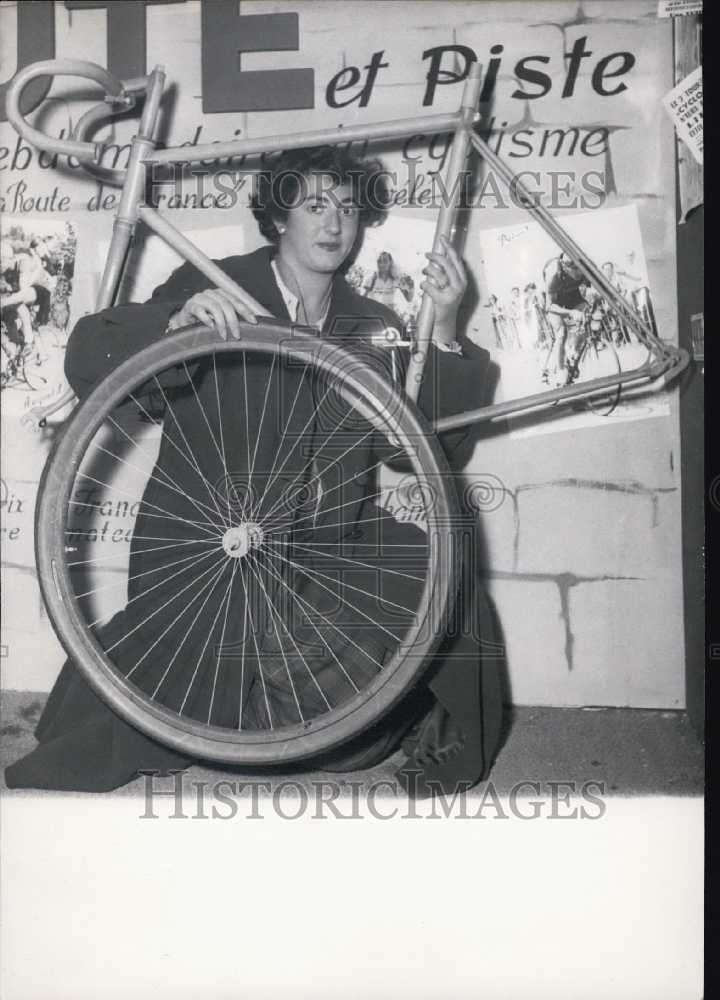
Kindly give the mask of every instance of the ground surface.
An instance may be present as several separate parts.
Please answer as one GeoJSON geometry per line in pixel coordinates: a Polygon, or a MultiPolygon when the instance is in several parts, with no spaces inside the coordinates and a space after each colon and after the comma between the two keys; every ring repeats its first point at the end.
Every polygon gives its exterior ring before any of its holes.
{"type": "MultiPolygon", "coordinates": [[[[577,788],[587,781],[603,782],[605,795],[667,794],[672,795],[697,795],[703,792],[704,751],[684,713],[627,709],[584,709],[516,707],[508,712],[506,737],[489,778],[499,794],[507,793],[520,782],[536,782],[546,788],[548,782],[574,782],[577,788]]],[[[28,692],[4,692],[0,722],[0,763],[2,770],[34,747],[33,729],[47,696],[28,692]]],[[[367,785],[391,779],[395,769],[405,759],[400,752],[380,766],[362,773],[338,775],[339,780],[361,780],[367,785]]],[[[187,770],[187,781],[216,781],[226,777],[236,781],[244,772],[197,766],[187,770]]],[[[139,778],[113,794],[134,795],[144,794],[144,780],[139,778]]],[[[310,780],[314,776],[297,768],[292,774],[293,780],[310,780]]],[[[278,783],[288,776],[289,772],[272,774],[270,781],[278,783]]],[[[5,792],[9,794],[57,795],[63,793],[33,792],[5,792]]],[[[533,795],[530,787],[520,794],[533,795]]]]}

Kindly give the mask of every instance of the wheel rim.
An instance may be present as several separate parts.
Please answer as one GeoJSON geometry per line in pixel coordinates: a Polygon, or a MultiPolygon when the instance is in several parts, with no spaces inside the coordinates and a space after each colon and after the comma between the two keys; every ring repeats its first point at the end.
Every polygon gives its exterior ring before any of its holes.
{"type": "MultiPolygon", "coordinates": [[[[602,349],[598,348],[597,342],[593,341],[589,349],[585,349],[585,354],[587,373],[586,378],[613,376],[621,373],[622,369],[621,363],[615,347],[609,339],[602,339],[602,349]]],[[[610,416],[615,410],[621,399],[621,386],[619,385],[607,396],[597,399],[589,398],[587,406],[598,416],[610,416]]]]}
{"type": "MultiPolygon", "coordinates": [[[[120,367],[78,408],[46,466],[37,509],[37,558],[41,585],[51,619],[64,646],[94,688],[122,717],[146,733],[176,748],[213,759],[242,763],[267,763],[306,757],[337,746],[370,725],[396,704],[427,663],[442,633],[455,590],[456,562],[454,539],[457,510],[444,458],[421,416],[372,368],[339,345],[310,336],[289,336],[286,326],[263,324],[260,328],[244,327],[242,343],[219,343],[214,333],[202,328],[189,329],[147,349],[120,367]],[[323,705],[322,711],[302,712],[313,700],[305,690],[300,698],[284,653],[292,652],[294,669],[301,665],[302,651],[293,641],[294,625],[301,620],[307,633],[316,623],[316,647],[331,631],[331,620],[306,594],[334,591],[337,566],[355,583],[343,582],[343,590],[353,594],[345,603],[359,613],[369,595],[352,574],[364,572],[362,565],[388,582],[397,562],[379,569],[374,552],[353,546],[351,554],[335,545],[330,573],[320,543],[297,536],[298,518],[308,517],[301,505],[293,508],[290,517],[294,560],[282,546],[287,539],[272,536],[287,526],[277,495],[265,491],[265,504],[250,502],[243,496],[230,515],[230,491],[226,491],[227,511],[218,503],[212,544],[196,543],[201,550],[221,552],[196,561],[168,542],[176,589],[187,567],[211,567],[205,578],[207,592],[200,591],[191,615],[206,596],[215,617],[210,634],[217,637],[222,622],[227,623],[238,591],[244,591],[242,670],[254,662],[253,682],[266,689],[263,665],[269,647],[279,671],[289,682],[287,694],[299,711],[293,724],[284,713],[281,725],[271,724],[277,706],[265,689],[266,725],[243,726],[243,689],[241,683],[237,725],[215,725],[212,699],[207,723],[186,714],[188,704],[168,706],[162,688],[153,699],[147,684],[135,684],[143,665],[134,674],[113,661],[111,644],[100,620],[89,622],[82,603],[89,595],[77,586],[76,565],[92,560],[78,559],[67,533],[74,528],[68,513],[85,502],[75,500],[78,477],[88,478],[84,464],[110,414],[118,413],[137,384],[171,368],[188,372],[187,364],[211,353],[216,374],[226,356],[272,357],[272,363],[303,365],[303,380],[309,370],[325,391],[324,379],[341,379],[343,390],[326,389],[352,408],[353,416],[366,421],[375,437],[387,430],[409,458],[419,483],[434,488],[434,501],[426,511],[428,534],[422,548],[426,563],[424,579],[416,569],[417,582],[408,586],[419,592],[412,616],[404,631],[370,676],[361,669],[362,684],[336,704],[323,705]],[[271,600],[266,601],[263,646],[248,646],[257,631],[250,589],[257,595],[270,586],[279,594],[287,572],[304,576],[305,592],[290,593],[287,599],[295,617],[282,618],[271,600]],[[275,640],[265,638],[275,628],[275,640]],[[289,565],[299,559],[299,570],[289,565]]],[[[212,505],[212,490],[199,502],[196,494],[193,530],[204,537],[212,530],[203,521],[212,505]]],[[[152,583],[154,570],[141,571],[142,587],[129,602],[139,607],[164,588],[152,583]]],[[[345,628],[344,647],[355,661],[368,653],[363,633],[345,628]],[[357,655],[349,648],[354,636],[357,655]]],[[[166,525],[165,506],[146,501],[146,491],[139,508],[141,516],[156,518],[154,525],[166,525]]],[[[339,519],[344,502],[322,504],[321,530],[331,529],[333,506],[339,519]]],[[[217,654],[216,682],[227,655],[217,654]]],[[[190,647],[179,646],[174,671],[190,647]]],[[[314,691],[324,686],[308,675],[307,686],[314,691]]],[[[163,532],[154,531],[157,549],[164,547],[163,532]]],[[[160,673],[165,668],[154,665],[155,652],[147,660],[160,673]]],[[[216,440],[219,456],[228,443],[216,440]]],[[[163,649],[167,641],[161,637],[154,649],[163,649]]],[[[140,540],[144,543],[154,536],[145,532],[140,540]]],[[[264,484],[273,486],[271,469],[264,484]]],[[[101,507],[97,497],[87,506],[101,507]]],[[[263,432],[260,424],[255,452],[263,432]]],[[[218,418],[223,409],[218,395],[218,418]]],[[[197,462],[205,469],[205,456],[197,462]]],[[[340,519],[338,531],[347,527],[340,519]]],[[[187,617],[177,627],[185,629],[187,617]]]]}

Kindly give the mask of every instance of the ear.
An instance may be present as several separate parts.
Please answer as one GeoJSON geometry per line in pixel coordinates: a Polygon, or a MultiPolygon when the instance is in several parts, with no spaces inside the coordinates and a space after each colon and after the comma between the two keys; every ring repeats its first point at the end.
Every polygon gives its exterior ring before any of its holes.
{"type": "Polygon", "coordinates": [[[285,219],[279,216],[271,215],[271,221],[276,230],[278,234],[282,235],[286,231],[287,227],[285,219]]]}

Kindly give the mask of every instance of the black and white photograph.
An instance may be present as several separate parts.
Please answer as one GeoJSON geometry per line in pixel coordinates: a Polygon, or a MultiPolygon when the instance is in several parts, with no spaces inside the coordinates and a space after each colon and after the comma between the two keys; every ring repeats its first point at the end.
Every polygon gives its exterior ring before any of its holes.
{"type": "MultiPolygon", "coordinates": [[[[593,286],[567,253],[562,251],[536,222],[482,232],[480,237],[487,293],[486,306],[492,327],[492,347],[500,360],[501,378],[496,397],[509,399],[542,391],[542,387],[563,387],[640,368],[649,358],[646,340],[616,307],[614,300],[593,286]]],[[[649,329],[658,334],[636,206],[598,210],[564,218],[563,225],[599,266],[610,285],[649,329]]],[[[573,420],[571,426],[611,418],[616,421],[670,412],[668,400],[663,395],[638,403],[618,395],[573,420]]],[[[569,421],[551,421],[554,429],[567,429],[569,421]]]]}
{"type": "Polygon", "coordinates": [[[5,1000],[138,997],[555,1000],[697,1000],[703,996],[704,625],[704,349],[702,156],[702,15],[647,0],[175,0],[97,3],[0,0],[0,187],[2,630],[0,641],[0,992],[5,1000]]]}
{"type": "Polygon", "coordinates": [[[22,408],[32,393],[47,394],[63,379],[63,354],[69,332],[78,230],[73,223],[60,221],[28,221],[20,217],[4,216],[0,244],[2,311],[2,369],[0,373],[0,391],[12,391],[12,402],[8,396],[3,401],[4,413],[22,408]]]}

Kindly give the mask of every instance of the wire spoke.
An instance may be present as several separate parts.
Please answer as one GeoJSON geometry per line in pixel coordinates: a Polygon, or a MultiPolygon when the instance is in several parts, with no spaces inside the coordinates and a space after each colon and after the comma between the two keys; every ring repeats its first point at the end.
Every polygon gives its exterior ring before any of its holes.
{"type": "MultiPolygon", "coordinates": [[[[280,456],[281,449],[278,448],[269,477],[267,481],[262,495],[253,509],[251,516],[251,520],[257,520],[260,514],[260,510],[265,499],[271,487],[277,480],[286,462],[276,471],[277,462],[280,456]]],[[[285,440],[296,406],[300,391],[305,383],[304,380],[310,363],[306,363],[298,382],[298,385],[289,414],[282,432],[281,441],[285,440]]],[[[296,436],[292,451],[300,438],[300,436],[296,436]]]]}
{"type": "Polygon", "coordinates": [[[213,352],[212,357],[218,421],[218,425],[221,447],[221,459],[225,477],[225,488],[227,504],[227,522],[231,524],[232,520],[230,505],[230,495],[229,491],[230,487],[229,475],[227,466],[223,427],[223,420],[221,407],[219,386],[216,359],[216,352],[213,352]]]}
{"type": "MultiPolygon", "coordinates": [[[[287,454],[281,466],[277,471],[276,479],[281,474],[291,456],[299,443],[303,438],[310,425],[313,424],[321,406],[324,402],[331,390],[329,387],[325,392],[322,398],[316,405],[307,420],[301,431],[295,436],[295,440],[293,446],[287,454]]],[[[266,513],[265,518],[271,515],[278,505],[277,503],[266,513]]],[[[291,485],[285,493],[289,492],[301,473],[296,476],[291,485]]],[[[260,515],[259,505],[256,512],[256,518],[260,515]]]]}
{"type": "MultiPolygon", "coordinates": [[[[79,560],[67,563],[68,568],[79,566],[92,565],[120,559],[128,559],[128,551],[123,552],[84,560],[79,560]]],[[[179,542],[174,542],[168,545],[153,547],[149,549],[141,549],[135,551],[145,553],[161,551],[191,544],[213,544],[211,540],[199,539],[201,540],[191,540],[179,542]]]]}
{"type": "Polygon", "coordinates": [[[201,479],[217,511],[218,516],[225,523],[216,498],[216,491],[207,480],[200,467],[199,463],[170,402],[156,375],[153,375],[153,379],[158,388],[178,430],[182,438],[191,460],[190,464],[195,470],[201,479]]]}
{"type": "MultiPolygon", "coordinates": [[[[351,542],[352,548],[361,547],[370,547],[378,550],[378,554],[381,554],[379,550],[387,548],[418,548],[427,549],[429,545],[421,543],[406,543],[351,542]]],[[[331,542],[323,543],[318,542],[314,543],[310,543],[307,547],[314,549],[330,547],[335,549],[339,547],[339,542],[331,542]]]]}
{"type": "MultiPolygon", "coordinates": [[[[356,693],[359,693],[359,689],[338,658],[331,646],[305,610],[305,606],[309,607],[337,632],[344,639],[351,643],[377,666],[381,669],[382,665],[372,658],[369,653],[365,650],[340,628],[309,602],[302,598],[291,589],[280,575],[269,566],[269,570],[283,585],[288,591],[290,595],[298,604],[305,618],[312,627],[356,693]]],[[[269,558],[277,558],[276,553],[267,552],[269,558]]]]}
{"type": "MultiPolygon", "coordinates": [[[[268,397],[275,367],[275,363],[277,355],[273,354],[270,370],[268,377],[264,398],[262,411],[257,433],[253,455],[249,473],[249,483],[248,490],[250,495],[253,474],[254,474],[256,461],[262,433],[267,406],[268,397]]],[[[246,391],[246,403],[247,401],[247,389],[246,391]]],[[[248,431],[248,443],[249,441],[249,429],[248,431]]]]}
{"type": "Polygon", "coordinates": [[[248,560],[248,567],[261,587],[266,601],[270,610],[273,626],[281,654],[291,687],[293,696],[301,723],[305,721],[300,705],[295,686],[279,633],[276,619],[277,611],[265,587],[260,573],[255,568],[252,560],[248,560]]]}
{"type": "Polygon", "coordinates": [[[137,631],[139,629],[162,611],[170,604],[177,599],[194,584],[210,573],[219,565],[224,557],[224,553],[220,559],[192,581],[184,586],[180,591],[173,595],[162,605],[153,611],[136,625],[122,637],[105,650],[106,653],[111,652],[137,631]]]}
{"type": "MultiPolygon", "coordinates": [[[[211,538],[217,538],[223,529],[220,525],[213,530],[208,526],[210,522],[198,522],[187,519],[175,514],[168,513],[155,514],[140,509],[139,516],[163,519],[186,524],[208,533],[211,538]]],[[[76,506],[89,508],[98,511],[102,511],[102,504],[89,504],[82,502],[72,500],[67,502],[69,506],[76,506]]],[[[165,509],[153,504],[150,504],[144,500],[138,501],[140,506],[145,505],[160,510],[165,509]]]]}
{"type": "MultiPolygon", "coordinates": [[[[207,481],[197,467],[193,463],[185,452],[180,448],[169,434],[164,434],[164,440],[172,446],[189,466],[195,472],[200,475],[213,503],[213,507],[209,509],[222,518],[214,495],[207,481]]],[[[152,417],[136,397],[130,392],[128,396],[148,419],[152,421],[152,417]]],[[[174,413],[170,410],[176,423],[177,423],[174,413]]],[[[162,397],[166,398],[164,392],[162,397]]]]}
{"type": "Polygon", "coordinates": [[[375,565],[366,563],[359,560],[343,557],[335,553],[331,554],[315,551],[312,547],[293,541],[277,541],[276,544],[282,544],[305,550],[315,555],[320,556],[326,559],[337,560],[356,566],[399,576],[406,579],[424,583],[424,578],[385,567],[379,564],[375,565]]]}
{"type": "Polygon", "coordinates": [[[248,476],[248,499],[252,498],[252,466],[250,452],[250,437],[249,414],[247,374],[246,355],[244,351],[242,356],[243,362],[244,400],[244,405],[246,425],[246,457],[248,476]]]}
{"type": "Polygon", "coordinates": [[[144,469],[138,470],[152,479],[159,483],[164,489],[171,489],[193,505],[199,514],[203,515],[208,524],[215,524],[215,521],[208,520],[208,513],[215,517],[215,510],[208,504],[194,498],[185,490],[177,484],[168,471],[157,464],[157,460],[136,442],[119,423],[111,417],[108,417],[109,422],[120,431],[120,432],[140,454],[147,458],[153,467],[153,471],[148,475],[144,469]],[[158,471],[162,473],[167,482],[157,478],[158,471]]]}
{"type": "MultiPolygon", "coordinates": [[[[215,571],[215,575],[205,582],[197,594],[193,595],[188,602],[145,652],[127,675],[128,679],[132,674],[171,629],[185,614],[196,600],[210,587],[210,593],[203,603],[198,615],[206,603],[216,584],[226,567],[222,565],[215,571]]],[[[155,690],[152,697],[156,696],[160,686],[176,657],[196,619],[195,618],[186,635],[182,640],[162,678],[155,690]]]]}
{"type": "MultiPolygon", "coordinates": [[[[158,510],[169,519],[180,522],[186,523],[193,527],[198,527],[209,534],[214,534],[214,530],[199,522],[195,522],[177,515],[158,505],[142,500],[139,503],[151,508],[158,510]]],[[[128,497],[138,503],[136,496],[130,493],[118,489],[110,484],[102,482],[86,473],[79,471],[77,475],[105,488],[122,496],[128,497]]],[[[81,504],[75,501],[69,501],[69,504],[81,505],[85,506],[96,507],[96,505],[81,504]]],[[[157,516],[148,514],[145,516],[157,516]]]]}
{"type": "MultiPolygon", "coordinates": [[[[316,480],[322,482],[322,475],[344,458],[353,448],[360,444],[376,430],[372,429],[365,433],[359,440],[355,441],[339,456],[330,462],[310,479],[306,485],[307,488],[316,480]]],[[[323,495],[334,492],[361,476],[365,476],[375,468],[382,464],[384,460],[380,460],[369,467],[365,466],[356,473],[323,492],[323,495]]],[[[280,500],[268,513],[261,524],[265,523],[277,509],[281,502],[280,500]]],[[[400,449],[387,458],[388,461],[405,454],[404,449],[400,449]]],[[[321,448],[315,454],[315,458],[329,440],[329,437],[321,448]]],[[[298,481],[296,476],[294,482],[298,481]]]]}
{"type": "MultiPolygon", "coordinates": [[[[323,524],[322,528],[324,532],[326,528],[345,528],[347,529],[354,528],[356,524],[377,524],[382,518],[379,515],[375,517],[362,517],[350,524],[346,521],[335,521],[331,524],[323,524]]],[[[291,520],[288,523],[274,528],[270,531],[265,531],[265,537],[269,539],[280,532],[286,535],[288,531],[293,525],[291,520]]]]}
{"type": "MultiPolygon", "coordinates": [[[[200,563],[214,555],[216,551],[212,550],[194,558],[194,561],[188,565],[183,567],[157,583],[136,595],[127,601],[126,607],[155,590],[189,569],[193,568],[200,563]]],[[[102,617],[89,623],[88,627],[92,628],[102,620],[102,617]]]]}
{"type": "MultiPolygon", "coordinates": [[[[255,625],[250,604],[250,599],[246,580],[242,565],[240,565],[240,575],[245,597],[245,605],[249,618],[253,640],[255,648],[257,661],[267,712],[270,729],[274,729],[272,714],[262,667],[262,662],[257,642],[255,625]]],[[[241,705],[241,719],[242,717],[242,703],[241,705]]]]}
{"type": "MultiPolygon", "coordinates": [[[[377,524],[383,520],[383,512],[381,508],[378,508],[378,514],[370,518],[364,518],[353,520],[351,524],[346,521],[327,524],[322,524],[322,530],[334,527],[343,527],[349,530],[359,524],[377,524]]],[[[265,537],[269,538],[279,532],[286,533],[293,527],[293,522],[291,521],[284,524],[273,525],[270,529],[263,529],[265,537]]]]}
{"type": "Polygon", "coordinates": [[[215,491],[202,472],[198,461],[169,400],[156,375],[153,375],[153,379],[157,386],[161,394],[186,447],[191,460],[190,464],[195,470],[201,479],[214,505],[221,520],[224,524],[224,519],[217,502],[215,491]]]}
{"type": "Polygon", "coordinates": [[[245,648],[247,640],[248,626],[248,608],[246,603],[245,605],[243,619],[243,632],[241,654],[241,675],[239,699],[238,730],[242,730],[243,699],[245,676],[245,648]]]}
{"type": "Polygon", "coordinates": [[[83,593],[75,595],[78,600],[106,590],[126,586],[130,581],[135,580],[148,575],[172,568],[174,566],[193,560],[198,561],[194,553],[170,563],[124,577],[121,581],[94,588],[83,593]]]}
{"type": "MultiPolygon", "coordinates": [[[[227,625],[229,608],[233,584],[237,570],[238,563],[235,559],[232,570],[231,578],[228,584],[224,601],[225,605],[225,612],[222,630],[218,647],[210,703],[208,711],[207,724],[211,724],[212,711],[214,702],[217,681],[227,625]]],[[[200,659],[204,654],[210,637],[214,631],[223,601],[221,601],[214,621],[202,650],[200,659]]],[[[194,679],[194,674],[193,679],[186,695],[186,699],[189,694],[190,688],[194,679]]],[[[184,701],[180,711],[186,702],[184,701]]],[[[241,691],[242,689],[242,678],[241,680],[241,691]]]]}
{"type": "MultiPolygon", "coordinates": [[[[152,698],[157,697],[159,691],[162,686],[183,646],[211,597],[222,575],[227,568],[227,564],[220,568],[212,579],[210,589],[181,640],[153,692],[152,698]]],[[[206,636],[205,643],[198,659],[191,681],[179,710],[177,714],[182,714],[185,704],[206,648],[218,617],[219,612],[224,600],[224,596],[220,602],[214,621],[206,636]]],[[[199,594],[195,596],[185,610],[190,606],[199,594]]]]}
{"type": "MultiPolygon", "coordinates": [[[[377,461],[369,466],[364,466],[360,471],[331,487],[323,488],[323,495],[328,495],[342,488],[352,482],[360,476],[366,475],[389,461],[406,454],[405,449],[401,449],[386,458],[377,461]]],[[[327,466],[324,472],[331,466],[327,466]]]]}
{"type": "MultiPolygon", "coordinates": [[[[313,456],[315,461],[342,426],[353,410],[348,409],[344,416],[335,426],[323,443],[317,449],[313,448],[313,456]]],[[[339,457],[342,458],[353,447],[362,442],[365,438],[374,433],[376,429],[372,428],[358,441],[353,441],[352,445],[339,457]]],[[[282,503],[282,498],[279,498],[266,514],[264,520],[270,517],[282,503]]],[[[304,471],[304,469],[297,473],[284,494],[288,495],[304,471]]],[[[309,487],[315,480],[320,480],[320,473],[315,473],[305,486],[309,487]]],[[[312,416],[313,421],[319,411],[322,401],[317,404],[312,416]]],[[[333,466],[340,459],[336,459],[325,467],[325,471],[333,466]]],[[[297,436],[295,443],[295,447],[301,437],[297,436]]],[[[323,400],[331,390],[327,389],[323,400]]]]}
{"type": "MultiPolygon", "coordinates": [[[[322,577],[339,586],[339,582],[317,570],[308,568],[286,556],[280,555],[280,558],[286,561],[313,582],[338,598],[350,608],[358,612],[376,627],[381,629],[389,635],[396,642],[400,641],[398,637],[383,625],[375,620],[337,591],[333,591],[319,580],[314,579],[314,575],[322,577]]],[[[344,586],[357,591],[376,599],[375,595],[349,584],[344,584],[344,586]]],[[[411,609],[401,608],[408,613],[413,614],[411,609]]],[[[394,603],[389,601],[387,603],[394,603]]]]}
{"type": "MultiPolygon", "coordinates": [[[[382,496],[384,491],[380,491],[370,495],[364,495],[333,507],[322,509],[320,513],[323,515],[354,505],[360,505],[366,501],[372,500],[382,496]]],[[[318,515],[315,512],[311,514],[307,514],[280,525],[280,529],[285,529],[294,528],[305,521],[310,520],[316,521],[318,515]]],[[[267,529],[269,533],[273,533],[278,530],[278,526],[272,525],[267,529]]],[[[321,522],[320,528],[324,527],[321,522]]]]}
{"type": "MultiPolygon", "coordinates": [[[[307,662],[307,661],[297,645],[294,637],[288,628],[281,616],[280,617],[281,622],[285,631],[288,635],[298,655],[306,668],[311,679],[315,685],[329,710],[333,709],[332,708],[320,685],[307,662]]],[[[282,578],[280,573],[280,581],[285,585],[286,589],[289,589],[282,578]]],[[[266,565],[265,569],[270,569],[266,565]]],[[[252,558],[255,558],[253,554],[252,558]]]]}
{"type": "MultiPolygon", "coordinates": [[[[298,444],[303,438],[308,428],[314,421],[328,395],[334,390],[330,385],[325,391],[322,397],[313,410],[301,431],[296,435],[294,445],[286,456],[284,461],[277,474],[279,476],[298,444]]],[[[353,410],[349,409],[334,428],[329,437],[324,441],[322,445],[315,453],[315,458],[329,442],[329,441],[340,428],[353,410]]],[[[264,520],[271,516],[282,502],[282,497],[265,513],[264,520]]],[[[285,492],[286,496],[304,472],[304,469],[297,473],[292,482],[285,492]]],[[[259,507],[257,514],[259,517],[259,507]]]]}

